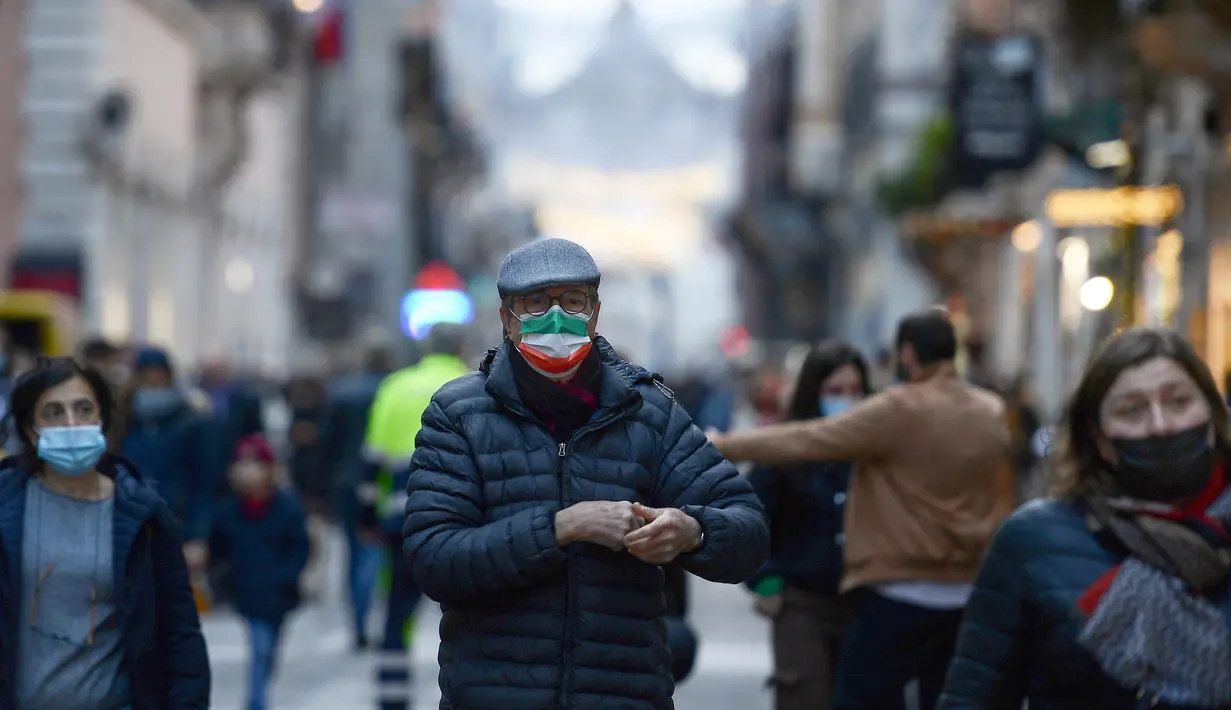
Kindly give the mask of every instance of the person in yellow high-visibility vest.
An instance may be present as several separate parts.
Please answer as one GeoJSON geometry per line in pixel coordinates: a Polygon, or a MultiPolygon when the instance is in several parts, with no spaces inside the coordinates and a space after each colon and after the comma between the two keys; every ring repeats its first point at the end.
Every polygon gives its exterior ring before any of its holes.
{"type": "Polygon", "coordinates": [[[385,624],[377,673],[377,696],[380,710],[409,710],[412,693],[410,667],[408,651],[414,614],[422,595],[414,583],[402,553],[402,525],[405,519],[406,490],[410,461],[423,414],[438,388],[471,371],[461,358],[466,333],[460,325],[440,324],[432,327],[426,342],[427,353],[419,363],[391,374],[381,384],[369,413],[364,452],[367,473],[357,492],[361,505],[361,533],[365,538],[383,540],[389,553],[390,575],[385,624]]]}

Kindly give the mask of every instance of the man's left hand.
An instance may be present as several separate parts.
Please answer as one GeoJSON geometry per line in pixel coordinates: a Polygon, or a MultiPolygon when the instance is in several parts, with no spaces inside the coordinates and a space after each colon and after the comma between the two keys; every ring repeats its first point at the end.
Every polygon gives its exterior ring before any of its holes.
{"type": "Polygon", "coordinates": [[[637,558],[649,564],[661,565],[669,563],[681,554],[695,550],[700,544],[702,536],[701,526],[696,519],[675,508],[650,508],[634,502],[633,511],[647,522],[644,526],[627,534],[624,539],[625,548],[637,558]]]}

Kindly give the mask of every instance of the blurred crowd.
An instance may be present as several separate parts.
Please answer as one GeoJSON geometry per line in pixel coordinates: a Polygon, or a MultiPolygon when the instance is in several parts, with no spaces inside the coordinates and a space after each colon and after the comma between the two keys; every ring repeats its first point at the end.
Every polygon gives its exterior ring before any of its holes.
{"type": "Polygon", "coordinates": [[[0,622],[0,695],[33,710],[90,707],[142,710],[208,707],[210,670],[198,614],[225,603],[245,621],[250,644],[249,710],[266,710],[285,623],[295,608],[324,596],[326,541],[339,529],[347,541],[346,577],[355,650],[369,648],[369,610],[376,598],[386,603],[373,681],[381,710],[408,710],[412,699],[410,647],[417,608],[425,597],[441,604],[440,707],[542,707],[545,699],[575,708],[669,708],[708,633],[689,620],[689,578],[744,585],[770,628],[776,710],[1016,709],[1027,702],[1037,709],[1230,708],[1228,597],[1231,503],[1221,460],[1228,454],[1228,410],[1209,370],[1183,338],[1168,329],[1136,328],[1115,333],[1097,349],[1056,428],[1043,429],[1026,380],[1004,384],[989,376],[979,343],[962,343],[947,310],[929,307],[902,318],[892,345],[870,357],[840,339],[786,347],[673,382],[627,361],[597,331],[599,269],[573,242],[544,239],[508,255],[499,282],[505,338],[472,366],[463,325],[432,326],[416,363],[400,368],[389,351],[375,346],[354,366],[276,382],[237,375],[221,360],[186,374],[164,348],[89,340],[71,357],[32,357],[1,347],[7,454],[0,470],[0,622]]]}

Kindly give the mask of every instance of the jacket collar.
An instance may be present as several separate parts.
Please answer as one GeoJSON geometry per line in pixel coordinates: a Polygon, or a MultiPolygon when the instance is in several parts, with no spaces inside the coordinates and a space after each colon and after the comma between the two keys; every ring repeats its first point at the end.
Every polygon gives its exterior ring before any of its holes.
{"type": "MultiPolygon", "coordinates": [[[[651,383],[653,375],[645,369],[622,360],[604,337],[596,336],[593,341],[603,367],[601,392],[597,416],[602,417],[615,412],[629,409],[640,401],[641,396],[637,388],[638,383],[651,383]]],[[[486,377],[486,390],[497,402],[527,418],[536,419],[524,404],[518,391],[513,368],[510,358],[519,357],[508,340],[488,350],[479,368],[486,377]]]]}

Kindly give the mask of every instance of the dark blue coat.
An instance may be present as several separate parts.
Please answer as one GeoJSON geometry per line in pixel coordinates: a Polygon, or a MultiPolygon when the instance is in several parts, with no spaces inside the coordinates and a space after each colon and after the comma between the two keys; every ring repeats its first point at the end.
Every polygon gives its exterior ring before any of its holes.
{"type": "Polygon", "coordinates": [[[255,518],[246,515],[239,500],[233,496],[222,502],[218,509],[213,532],[211,549],[228,560],[231,566],[230,585],[236,611],[244,617],[278,623],[299,604],[299,578],[309,558],[309,541],[305,514],[298,500],[291,491],[279,490],[274,495],[263,514],[255,518]]]}
{"type": "Polygon", "coordinates": [[[715,582],[740,583],[757,570],[767,557],[769,532],[761,505],[752,490],[648,371],[620,360],[602,338],[596,340],[605,368],[598,412],[562,445],[520,400],[506,346],[490,351],[480,370],[441,387],[425,413],[412,460],[404,546],[418,586],[444,607],[440,647],[442,710],[663,710],[673,707],[662,568],[585,542],[559,548],[554,531],[554,513],[581,501],[636,501],[655,507],[677,507],[699,520],[706,535],[702,548],[677,560],[686,571],[715,582]]]}
{"type": "MultiPolygon", "coordinates": [[[[167,506],[148,483],[141,480],[130,463],[117,457],[106,457],[98,469],[115,480],[114,524],[115,593],[123,629],[124,658],[122,668],[130,675],[131,710],[185,710],[210,708],[210,666],[182,550],[182,544],[167,506]]],[[[13,456],[0,464],[0,604],[0,708],[16,708],[16,673],[21,602],[21,556],[26,487],[31,469],[28,460],[13,456]]]]}
{"type": "Polygon", "coordinates": [[[187,540],[203,540],[208,538],[217,486],[230,453],[221,451],[222,443],[217,425],[213,420],[194,411],[185,398],[181,406],[161,416],[149,417],[132,417],[122,442],[121,452],[150,481],[168,504],[181,525],[187,540]]]}
{"type": "Polygon", "coordinates": [[[1087,588],[1124,558],[1101,544],[1090,531],[1074,503],[1055,499],[1028,503],[1007,520],[997,534],[981,568],[962,625],[957,652],[951,665],[940,707],[946,710],[1000,710],[1019,707],[1028,698],[1031,710],[1133,710],[1141,706],[1134,691],[1123,688],[1102,672],[1093,657],[1078,644],[1079,616],[1077,601],[1087,588]]]}
{"type": "Polygon", "coordinates": [[[764,505],[769,518],[771,531],[771,551],[769,561],[748,584],[753,587],[765,577],[780,576],[791,586],[820,595],[837,596],[843,570],[843,529],[846,496],[851,470],[850,463],[818,463],[789,467],[757,467],[748,478],[764,505]]]}
{"type": "Polygon", "coordinates": [[[325,457],[327,465],[335,469],[333,477],[333,502],[337,516],[349,529],[357,524],[360,506],[356,493],[358,485],[365,479],[362,451],[367,429],[368,415],[384,376],[374,373],[359,373],[339,378],[331,382],[328,389],[330,420],[325,430],[328,437],[325,457]]]}

